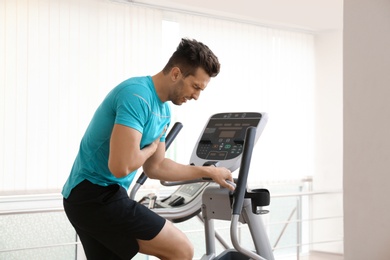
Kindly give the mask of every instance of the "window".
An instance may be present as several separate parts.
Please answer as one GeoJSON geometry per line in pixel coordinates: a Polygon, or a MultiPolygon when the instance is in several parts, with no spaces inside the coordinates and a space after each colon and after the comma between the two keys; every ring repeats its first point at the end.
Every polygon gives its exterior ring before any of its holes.
{"type": "Polygon", "coordinates": [[[221,72],[201,95],[199,100],[190,102],[180,107],[174,107],[174,120],[181,121],[184,126],[176,146],[180,153],[175,153],[175,159],[186,164],[203,125],[213,113],[232,111],[256,111],[269,113],[269,122],[255,151],[256,161],[253,166],[257,173],[253,178],[294,178],[312,173],[313,135],[313,99],[314,79],[313,36],[307,33],[281,30],[203,16],[171,12],[113,2],[82,1],[82,5],[72,2],[52,2],[48,1],[8,2],[2,8],[6,22],[1,25],[5,39],[0,46],[4,58],[0,66],[1,83],[0,138],[0,192],[61,189],[72,165],[80,140],[95,109],[110,89],[127,77],[158,72],[162,68],[182,37],[194,38],[207,44],[218,56],[222,65],[221,72]]]}

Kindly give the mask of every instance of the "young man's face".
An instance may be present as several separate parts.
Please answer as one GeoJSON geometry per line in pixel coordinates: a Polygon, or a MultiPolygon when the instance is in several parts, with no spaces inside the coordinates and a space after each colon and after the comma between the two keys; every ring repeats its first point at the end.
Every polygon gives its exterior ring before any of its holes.
{"type": "Polygon", "coordinates": [[[194,76],[190,75],[184,78],[182,73],[180,72],[179,78],[174,89],[173,96],[172,94],[171,101],[176,105],[181,105],[187,101],[193,99],[197,100],[200,96],[200,92],[204,90],[207,86],[210,80],[210,76],[201,68],[198,68],[194,76]]]}

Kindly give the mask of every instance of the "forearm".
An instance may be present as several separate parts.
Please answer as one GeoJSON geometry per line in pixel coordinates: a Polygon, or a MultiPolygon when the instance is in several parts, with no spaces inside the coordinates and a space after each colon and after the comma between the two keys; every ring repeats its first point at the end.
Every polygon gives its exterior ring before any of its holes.
{"type": "Polygon", "coordinates": [[[153,179],[157,179],[165,181],[182,181],[198,179],[204,177],[208,178],[212,178],[212,171],[209,167],[195,166],[181,164],[165,157],[159,164],[153,164],[149,166],[147,163],[144,166],[144,170],[148,177],[153,179]]]}
{"type": "Polygon", "coordinates": [[[177,163],[169,159],[166,158],[158,164],[148,167],[148,162],[144,166],[144,171],[149,178],[157,179],[165,181],[181,181],[194,180],[202,178],[209,178],[222,186],[231,190],[234,190],[234,187],[226,181],[234,182],[230,170],[223,167],[205,166],[197,166],[185,165],[177,163]]]}

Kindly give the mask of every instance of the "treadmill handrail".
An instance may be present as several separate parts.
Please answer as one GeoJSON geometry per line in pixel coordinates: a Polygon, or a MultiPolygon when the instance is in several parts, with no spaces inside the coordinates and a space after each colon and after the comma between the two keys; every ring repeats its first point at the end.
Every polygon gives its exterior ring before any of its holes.
{"type": "MultiPolygon", "coordinates": [[[[188,184],[194,183],[205,182],[215,182],[210,178],[203,177],[205,178],[191,179],[193,180],[179,181],[162,181],[161,179],[160,183],[164,186],[176,186],[188,184]]],[[[217,167],[218,165],[218,161],[206,161],[203,166],[212,166],[217,167]]],[[[193,165],[195,164],[191,164],[189,165],[193,165]]]]}
{"type": "Polygon", "coordinates": [[[252,154],[254,146],[256,133],[256,127],[248,127],[246,131],[245,139],[241,161],[237,183],[236,187],[233,193],[232,214],[239,215],[241,214],[247,186],[247,182],[252,154]]]}
{"type": "Polygon", "coordinates": [[[240,217],[245,197],[246,190],[247,186],[247,181],[252,154],[255,142],[256,131],[256,127],[249,127],[246,131],[245,140],[243,150],[243,154],[241,160],[240,168],[235,191],[233,193],[232,210],[232,214],[230,230],[231,240],[234,247],[238,252],[240,252],[254,260],[265,260],[264,258],[257,254],[241,246],[239,242],[237,233],[239,217],[240,217]]]}
{"type": "Polygon", "coordinates": [[[164,186],[177,186],[187,184],[202,182],[212,182],[212,180],[200,178],[198,179],[189,180],[183,181],[160,181],[160,183],[164,186]]]}

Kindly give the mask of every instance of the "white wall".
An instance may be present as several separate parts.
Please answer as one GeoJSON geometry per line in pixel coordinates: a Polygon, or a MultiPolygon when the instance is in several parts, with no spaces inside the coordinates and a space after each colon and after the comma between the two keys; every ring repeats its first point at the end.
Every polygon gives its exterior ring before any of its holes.
{"type": "Polygon", "coordinates": [[[314,180],[314,189],[342,189],[342,128],[343,124],[342,111],[342,38],[342,31],[334,31],[322,32],[316,36],[316,94],[315,98],[316,110],[316,164],[314,180]]]}
{"type": "MultiPolygon", "coordinates": [[[[313,179],[313,190],[317,192],[326,190],[331,191],[337,191],[342,190],[342,154],[343,150],[342,146],[343,134],[342,110],[343,106],[342,101],[342,30],[333,30],[319,33],[316,37],[316,93],[315,98],[316,118],[315,141],[316,145],[315,152],[315,169],[313,179]]],[[[315,245],[312,250],[336,253],[343,253],[343,243],[341,242],[343,238],[343,222],[341,218],[313,221],[312,229],[312,236],[313,242],[322,241],[330,241],[337,240],[337,242],[315,245]]],[[[342,216],[343,212],[342,198],[342,194],[337,194],[333,195],[317,195],[312,198],[312,217],[315,218],[342,216]]]]}
{"type": "Polygon", "coordinates": [[[390,260],[390,212],[389,208],[390,158],[390,98],[390,0],[344,0],[344,124],[344,200],[345,260],[371,259],[378,260],[390,260]]]}

